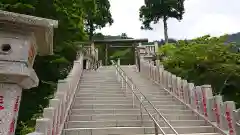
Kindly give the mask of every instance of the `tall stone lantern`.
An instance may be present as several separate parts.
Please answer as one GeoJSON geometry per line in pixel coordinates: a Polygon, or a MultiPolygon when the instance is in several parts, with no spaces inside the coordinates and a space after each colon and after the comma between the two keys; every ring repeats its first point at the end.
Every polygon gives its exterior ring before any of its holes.
{"type": "Polygon", "coordinates": [[[31,16],[9,12],[0,10],[0,135],[14,135],[18,114],[22,91],[22,89],[29,89],[38,86],[39,81],[37,76],[33,68],[34,59],[37,54],[42,55],[51,55],[53,52],[53,30],[58,26],[58,22],[54,20],[47,19],[31,16]]]}

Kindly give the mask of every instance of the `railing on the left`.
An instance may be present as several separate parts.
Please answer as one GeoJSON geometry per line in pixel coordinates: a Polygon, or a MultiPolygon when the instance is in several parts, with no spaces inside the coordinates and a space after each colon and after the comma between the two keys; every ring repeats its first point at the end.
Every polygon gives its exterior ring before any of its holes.
{"type": "Polygon", "coordinates": [[[50,100],[48,108],[44,108],[42,118],[37,119],[36,121],[35,132],[27,134],[30,135],[61,135],[62,131],[64,127],[64,123],[68,117],[68,113],[71,107],[77,87],[81,77],[83,69],[83,54],[79,53],[77,57],[77,60],[74,61],[74,64],[72,69],[66,79],[62,80],[59,80],[56,93],[55,94],[54,98],[50,100]]]}

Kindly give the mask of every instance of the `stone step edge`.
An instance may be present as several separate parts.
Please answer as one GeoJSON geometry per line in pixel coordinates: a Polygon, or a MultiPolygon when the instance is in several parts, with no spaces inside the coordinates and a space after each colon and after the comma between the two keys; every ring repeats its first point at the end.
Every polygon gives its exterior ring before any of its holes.
{"type": "MultiPolygon", "coordinates": [[[[189,133],[187,134],[177,134],[180,135],[221,135],[218,133],[189,133]]],[[[123,135],[156,135],[154,134],[120,134],[123,135]]],[[[177,135],[175,134],[166,134],[169,135],[177,135]]],[[[162,135],[160,132],[158,135],[162,135]]]]}
{"type": "MultiPolygon", "coordinates": [[[[98,115],[103,116],[122,116],[120,115],[125,116],[139,116],[140,114],[139,115],[135,114],[97,114],[83,115],[79,115],[73,114],[68,116],[79,116],[77,117],[84,116],[100,116],[98,115]]],[[[196,115],[192,115],[178,114],[162,114],[165,116],[163,117],[168,116],[181,116],[179,117],[184,116],[194,116],[198,117],[196,115]]],[[[150,116],[147,114],[143,114],[143,116],[150,116]]]]}
{"type": "MultiPolygon", "coordinates": [[[[68,123],[72,122],[73,123],[84,122],[88,123],[87,122],[95,123],[93,122],[119,122],[117,121],[122,122],[140,122],[142,121],[140,120],[96,120],[98,121],[94,120],[96,121],[69,121],[65,122],[68,123]]],[[[167,122],[178,122],[176,121],[183,122],[187,122],[185,121],[190,122],[204,122],[204,120],[170,120],[167,122]]],[[[154,122],[151,120],[144,120],[142,122],[154,122]]],[[[164,120],[160,120],[160,122],[162,121],[164,120]]]]}
{"type": "MultiPolygon", "coordinates": [[[[92,106],[97,105],[95,106],[100,105],[109,106],[107,105],[111,106],[109,105],[113,106],[111,105],[118,106],[128,106],[133,104],[79,104],[77,105],[73,105],[76,106],[82,106],[87,105],[92,106]]],[[[168,107],[175,106],[181,106],[186,107],[184,105],[172,104],[168,105],[154,105],[157,106],[170,106],[168,107]]],[[[136,105],[138,105],[137,103],[136,105]]]]}
{"type": "MultiPolygon", "coordinates": [[[[107,110],[114,111],[123,111],[121,110],[130,111],[140,111],[139,108],[135,109],[117,109],[111,108],[113,109],[70,109],[72,110],[87,111],[103,111],[107,110]]],[[[159,111],[172,111],[172,109],[156,109],[159,111]]],[[[177,111],[186,112],[193,112],[190,110],[173,110],[175,111],[179,112],[177,111]]],[[[150,111],[155,109],[148,109],[150,111]]]]}
{"type": "MultiPolygon", "coordinates": [[[[102,127],[100,128],[68,128],[64,129],[65,131],[68,130],[68,131],[73,130],[89,130],[104,129],[102,130],[107,129],[130,129],[133,128],[131,129],[137,128],[142,129],[143,128],[147,129],[146,128],[152,129],[150,128],[154,129],[154,127],[102,127]]],[[[213,126],[180,126],[182,127],[178,126],[180,127],[174,127],[175,129],[178,128],[208,128],[213,126]]],[[[166,129],[167,128],[168,130],[169,127],[160,127],[164,129],[165,128],[166,129]]]]}

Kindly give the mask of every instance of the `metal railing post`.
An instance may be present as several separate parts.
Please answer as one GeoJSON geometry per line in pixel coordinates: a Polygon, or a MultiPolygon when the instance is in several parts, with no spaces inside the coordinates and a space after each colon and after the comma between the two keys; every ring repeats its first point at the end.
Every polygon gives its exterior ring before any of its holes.
{"type": "Polygon", "coordinates": [[[126,81],[125,90],[125,94],[127,97],[128,84],[128,77],[126,75],[126,81]]]}
{"type": "Polygon", "coordinates": [[[154,123],[155,135],[158,135],[158,128],[156,123],[154,123]]]}
{"type": "Polygon", "coordinates": [[[123,72],[120,74],[122,74],[121,81],[121,85],[123,89],[124,86],[124,81],[123,72]]]}
{"type": "Polygon", "coordinates": [[[143,101],[144,101],[142,96],[141,95],[140,106],[140,110],[141,120],[141,124],[143,127],[143,116],[142,109],[143,101]]]}
{"type": "MultiPolygon", "coordinates": [[[[135,98],[134,97],[134,93],[132,93],[132,104],[134,109],[135,103],[134,102],[135,98]]],[[[132,83],[132,88],[131,88],[133,92],[134,90],[134,85],[132,83]]]]}

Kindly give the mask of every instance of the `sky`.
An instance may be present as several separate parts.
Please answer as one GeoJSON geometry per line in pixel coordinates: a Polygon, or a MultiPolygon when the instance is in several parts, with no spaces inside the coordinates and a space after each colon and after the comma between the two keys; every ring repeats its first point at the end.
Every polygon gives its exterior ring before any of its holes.
{"type": "MultiPolygon", "coordinates": [[[[174,19],[168,19],[168,33],[170,38],[181,39],[188,39],[202,36],[208,34],[215,36],[219,36],[225,34],[229,34],[233,33],[240,32],[240,10],[239,6],[240,4],[240,0],[185,0],[185,13],[181,21],[174,19]]],[[[108,26],[100,30],[104,35],[119,35],[122,33],[126,33],[129,37],[138,38],[148,38],[150,41],[164,39],[163,23],[161,19],[158,24],[152,25],[153,30],[140,30],[141,24],[139,20],[139,9],[143,4],[145,0],[109,0],[111,5],[111,11],[114,22],[112,26],[108,26]]]]}

